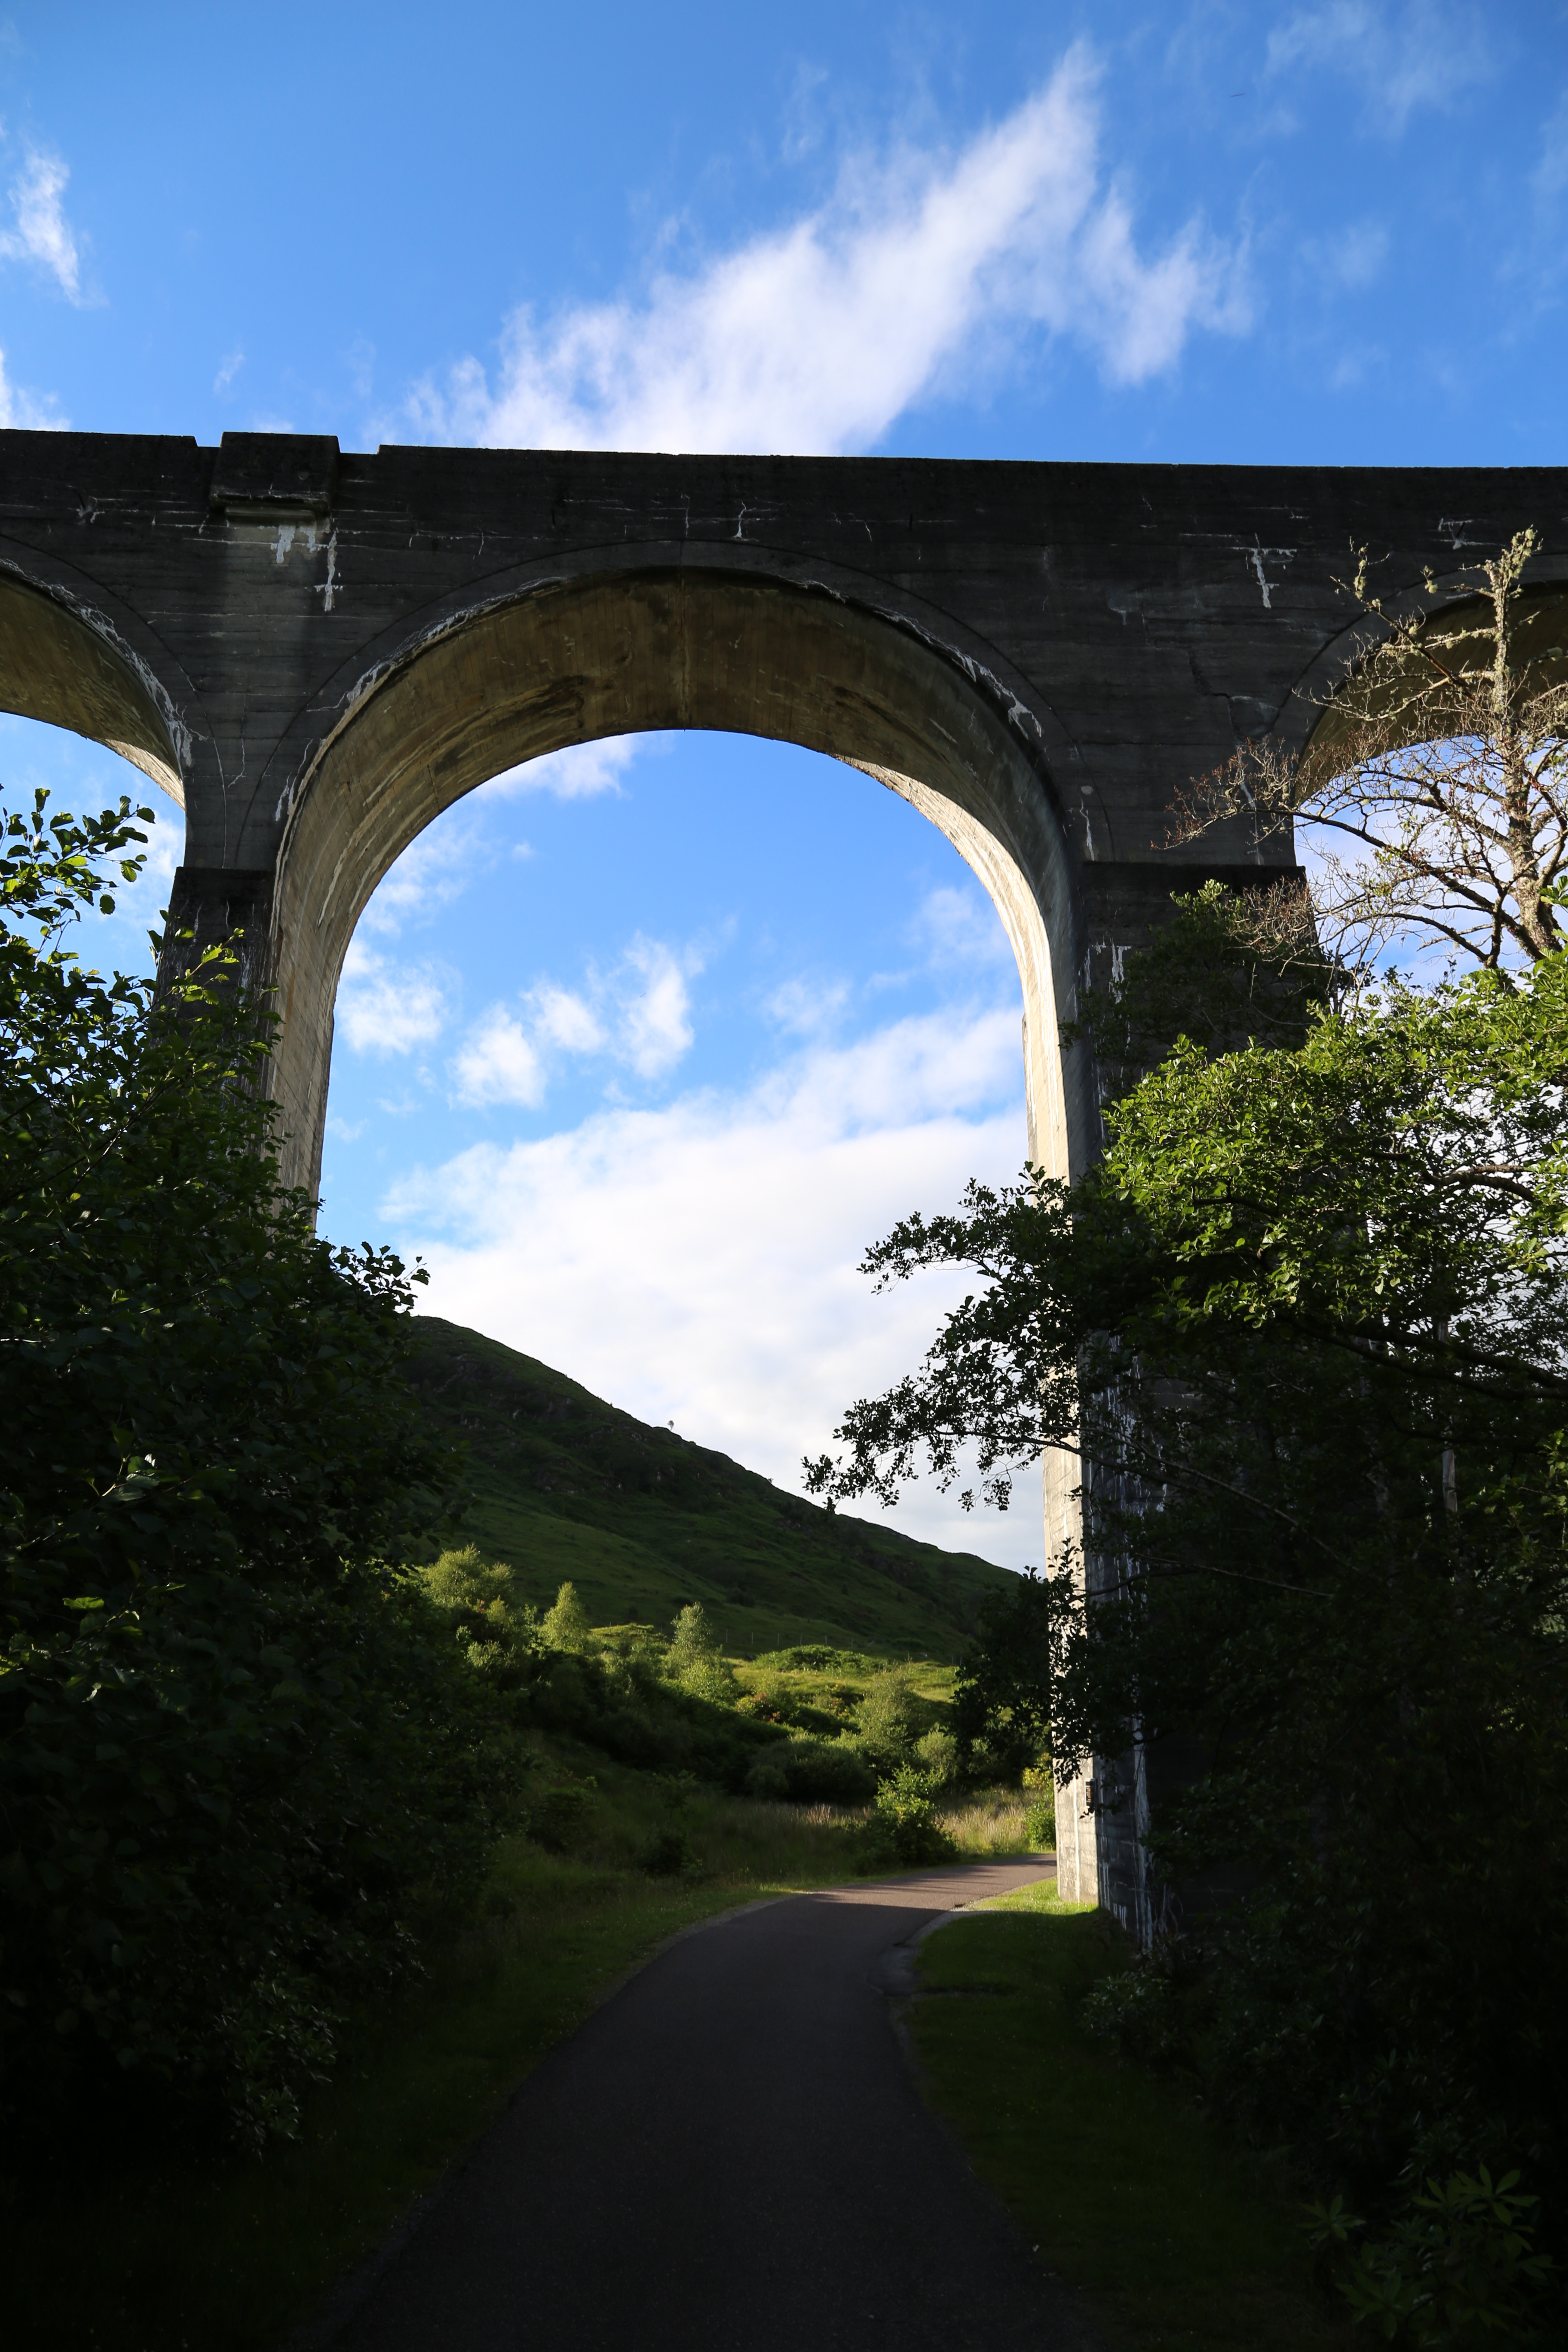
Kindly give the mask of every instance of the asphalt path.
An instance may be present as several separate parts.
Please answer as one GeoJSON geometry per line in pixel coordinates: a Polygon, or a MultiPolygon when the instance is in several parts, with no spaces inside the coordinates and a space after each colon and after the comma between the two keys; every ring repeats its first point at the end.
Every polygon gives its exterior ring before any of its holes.
{"type": "Polygon", "coordinates": [[[989,1864],[789,1898],[723,1918],[668,1946],[532,2072],[501,2118],[337,2327],[312,2337],[347,2352],[1087,2352],[1088,2332],[999,2204],[977,2180],[953,2135],[921,2102],[888,1995],[909,1982],[909,1944],[935,1916],[1045,1875],[1041,1864],[989,1864]]]}

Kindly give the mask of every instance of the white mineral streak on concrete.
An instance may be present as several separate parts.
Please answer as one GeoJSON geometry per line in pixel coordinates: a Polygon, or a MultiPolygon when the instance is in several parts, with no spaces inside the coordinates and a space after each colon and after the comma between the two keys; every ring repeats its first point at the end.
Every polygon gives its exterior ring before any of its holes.
{"type": "Polygon", "coordinates": [[[323,598],[323,611],[329,613],[333,610],[338,586],[336,562],[338,537],[335,526],[326,544],[327,572],[325,582],[317,586],[315,593],[323,598]]]}
{"type": "MultiPolygon", "coordinates": [[[[176,790],[162,774],[153,776],[183,807],[183,782],[194,761],[194,736],[162,680],[142,657],[122,639],[111,623],[86,601],[64,587],[51,587],[44,591],[81,620],[131,669],[153,702],[167,732],[176,765],[176,790]]],[[[14,577],[35,588],[39,585],[14,564],[3,567],[14,577]]],[[[132,747],[118,747],[146,772],[152,773],[132,747]]]]}
{"type": "Polygon", "coordinates": [[[1271,610],[1271,589],[1278,582],[1270,583],[1265,572],[1265,559],[1277,560],[1280,565],[1288,565],[1297,552],[1294,547],[1267,547],[1260,544],[1256,536],[1252,547],[1242,549],[1245,557],[1251,566],[1259,587],[1265,609],[1271,610]]]}

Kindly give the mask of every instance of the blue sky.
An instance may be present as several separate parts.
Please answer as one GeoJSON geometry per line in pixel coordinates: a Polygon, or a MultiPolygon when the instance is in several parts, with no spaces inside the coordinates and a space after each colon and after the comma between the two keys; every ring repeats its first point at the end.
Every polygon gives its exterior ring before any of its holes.
{"type": "MultiPolygon", "coordinates": [[[[0,423],[196,435],[258,425],[335,433],[346,449],[409,441],[1222,462],[1563,464],[1568,232],[1568,8],[1544,5],[1120,5],[500,8],[20,8],[0,25],[0,423]]],[[[989,902],[933,829],[861,775],[786,745],[696,735],[579,748],[494,781],[438,821],[385,880],[356,938],[339,1003],[322,1218],[336,1238],[390,1237],[431,1263],[429,1302],[790,1483],[847,1402],[911,1361],[946,1295],[937,1284],[879,1301],[853,1270],[861,1247],[904,1211],[1016,1171],[1024,1154],[1016,980],[989,902]]],[[[0,717],[0,777],[96,800],[141,782],[99,748],[0,717]]],[[[1038,1555],[1033,1510],[980,1527],[920,1493],[900,1523],[1016,1563],[1038,1555]]],[[[134,961],[180,851],[170,809],[138,901],[90,942],[93,960],[134,961]]]]}

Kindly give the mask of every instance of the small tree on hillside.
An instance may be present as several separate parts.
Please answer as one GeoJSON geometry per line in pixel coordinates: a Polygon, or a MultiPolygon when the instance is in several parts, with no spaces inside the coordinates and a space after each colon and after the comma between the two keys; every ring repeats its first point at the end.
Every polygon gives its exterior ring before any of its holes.
{"type": "Polygon", "coordinates": [[[1189,787],[1173,811],[1170,845],[1194,840],[1221,820],[1247,819],[1260,845],[1293,824],[1313,863],[1311,902],[1321,939],[1351,970],[1363,970],[1391,946],[1445,950],[1449,960],[1501,970],[1536,964],[1563,944],[1557,909],[1568,880],[1568,678],[1559,605],[1525,593],[1522,577],[1538,541],[1528,530],[1475,573],[1476,599],[1440,613],[1392,614],[1370,587],[1364,550],[1350,589],[1377,642],[1329,700],[1304,753],[1293,755],[1268,739],[1244,745],[1226,766],[1189,787]]]}
{"type": "Polygon", "coordinates": [[[678,1675],[705,1658],[718,1656],[721,1645],[718,1635],[700,1602],[682,1607],[674,1622],[668,1664],[678,1675]]]}
{"type": "Polygon", "coordinates": [[[910,1761],[916,1742],[925,1724],[925,1712],[914,1692],[910,1670],[906,1664],[897,1664],[879,1670],[868,1684],[857,1715],[857,1737],[863,1750],[879,1771],[891,1772],[910,1761]]]}
{"type": "Polygon", "coordinates": [[[554,1603],[542,1621],[542,1632],[548,1645],[552,1649],[563,1651],[580,1651],[587,1645],[590,1630],[587,1615],[577,1595],[574,1583],[568,1580],[561,1585],[554,1603]]]}

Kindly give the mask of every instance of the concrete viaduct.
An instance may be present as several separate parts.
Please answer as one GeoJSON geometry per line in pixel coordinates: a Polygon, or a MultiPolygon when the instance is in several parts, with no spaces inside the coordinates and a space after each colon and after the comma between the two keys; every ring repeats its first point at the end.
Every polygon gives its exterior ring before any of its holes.
{"type": "MultiPolygon", "coordinates": [[[[1416,596],[1426,571],[1455,597],[1472,592],[1462,570],[1530,523],[1545,538],[1537,580],[1568,581],[1565,478],[1558,470],[1365,470],[616,455],[393,447],[351,456],[331,437],[227,434],[216,450],[181,437],[0,433],[0,704],[112,746],[184,804],[187,834],[170,917],[203,942],[241,929],[247,973],[275,987],[280,1026],[271,1065],[290,1180],[313,1186],[319,1170],[338,974],[362,910],[398,854],[456,798],[519,761],[594,738],[647,730],[720,729],[793,740],[863,770],[913,803],[949,837],[992,895],[1022,976],[1031,1157],[1065,1176],[1084,1167],[1100,1142],[1095,1073],[1057,1036],[1081,982],[1147,936],[1174,890],[1259,870],[1253,844],[1216,836],[1197,855],[1157,848],[1173,789],[1265,732],[1298,746],[1361,640],[1340,580],[1367,545],[1386,602],[1416,596]]],[[[1142,1925],[1148,1916],[1135,1813],[1096,1818],[1078,1797],[1064,1806],[1062,1881],[1142,1925]]],[[[1070,1475],[1047,1504],[1065,1532],[1070,1475]]]]}

